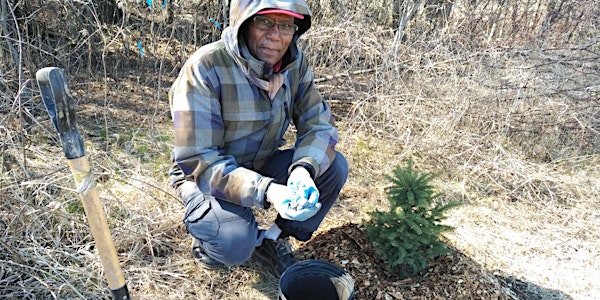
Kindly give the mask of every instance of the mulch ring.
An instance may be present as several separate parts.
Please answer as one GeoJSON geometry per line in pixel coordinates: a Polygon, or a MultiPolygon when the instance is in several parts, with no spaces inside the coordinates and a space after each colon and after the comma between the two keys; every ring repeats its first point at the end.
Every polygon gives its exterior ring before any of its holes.
{"type": "Polygon", "coordinates": [[[298,242],[296,256],[300,259],[316,259],[331,262],[345,269],[355,280],[355,299],[503,299],[510,299],[504,292],[501,283],[492,273],[457,250],[451,247],[453,253],[435,258],[425,273],[402,279],[390,272],[383,261],[377,258],[373,246],[366,237],[363,225],[345,222],[336,227],[332,227],[319,232],[309,241],[304,243],[298,242]]]}

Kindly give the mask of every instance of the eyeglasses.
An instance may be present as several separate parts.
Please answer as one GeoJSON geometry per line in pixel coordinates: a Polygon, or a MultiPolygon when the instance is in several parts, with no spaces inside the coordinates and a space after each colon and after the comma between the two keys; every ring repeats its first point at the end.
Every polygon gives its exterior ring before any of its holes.
{"type": "Polygon", "coordinates": [[[278,25],[279,31],[282,35],[293,35],[298,29],[298,25],[288,22],[276,22],[266,17],[258,16],[253,17],[253,21],[257,28],[267,31],[269,30],[276,24],[278,25]]]}

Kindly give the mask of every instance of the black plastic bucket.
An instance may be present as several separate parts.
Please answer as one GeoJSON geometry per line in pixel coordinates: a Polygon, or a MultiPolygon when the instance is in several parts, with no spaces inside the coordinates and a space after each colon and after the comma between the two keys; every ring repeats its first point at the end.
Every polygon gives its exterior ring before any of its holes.
{"type": "Polygon", "coordinates": [[[354,281],[350,275],[344,270],[331,263],[318,260],[304,260],[289,267],[282,275],[279,281],[279,300],[349,300],[354,298],[354,281]]]}

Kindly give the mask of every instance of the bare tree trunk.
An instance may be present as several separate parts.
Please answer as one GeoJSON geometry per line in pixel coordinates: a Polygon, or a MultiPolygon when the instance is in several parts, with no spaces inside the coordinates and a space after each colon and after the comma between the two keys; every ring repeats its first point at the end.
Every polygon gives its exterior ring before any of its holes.
{"type": "Polygon", "coordinates": [[[399,45],[401,44],[404,35],[404,31],[408,23],[414,16],[424,0],[418,0],[413,4],[412,8],[409,8],[408,1],[406,1],[398,6],[398,12],[399,14],[398,21],[399,19],[398,26],[395,36],[394,43],[394,53],[397,53],[399,45]]]}
{"type": "MultiPolygon", "coordinates": [[[[6,65],[3,67],[10,68],[13,64],[17,64],[18,60],[18,53],[11,42],[9,38],[3,38],[6,42],[6,50],[10,53],[6,54],[3,47],[0,47],[0,61],[7,62],[11,62],[7,67],[6,65]]],[[[2,23],[0,29],[0,36],[5,37],[9,37],[10,33],[8,22],[8,5],[7,0],[1,0],[1,17],[2,23]]]]}
{"type": "Polygon", "coordinates": [[[223,22],[222,27],[223,29],[227,27],[229,24],[229,15],[230,1],[228,0],[222,0],[223,8],[222,12],[223,16],[223,22]]]}

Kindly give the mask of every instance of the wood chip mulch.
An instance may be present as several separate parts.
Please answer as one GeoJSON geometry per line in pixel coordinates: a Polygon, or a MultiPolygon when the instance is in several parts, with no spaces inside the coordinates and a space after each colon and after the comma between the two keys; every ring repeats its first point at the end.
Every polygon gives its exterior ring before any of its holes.
{"type": "Polygon", "coordinates": [[[505,292],[501,282],[492,273],[454,248],[451,254],[439,257],[432,261],[427,271],[423,274],[403,279],[390,272],[382,261],[376,257],[373,246],[367,238],[363,226],[353,223],[345,223],[340,226],[328,229],[317,234],[309,241],[305,243],[298,243],[297,257],[301,259],[317,259],[331,262],[345,269],[355,280],[355,299],[503,299],[512,299],[505,292]]]}

